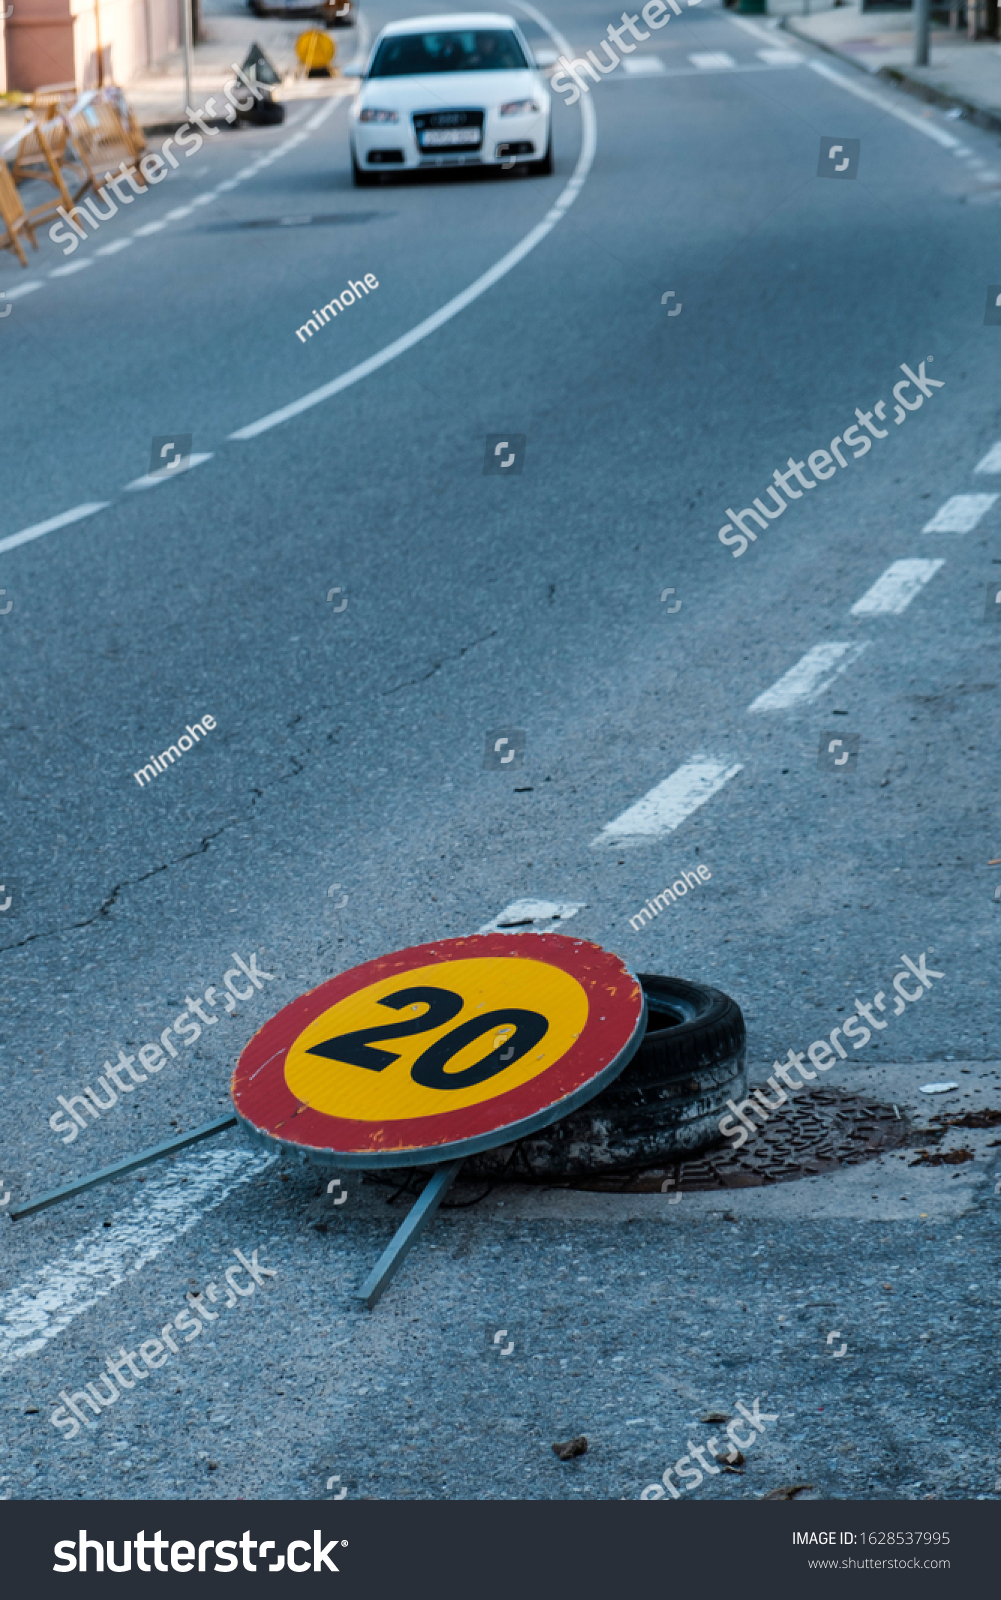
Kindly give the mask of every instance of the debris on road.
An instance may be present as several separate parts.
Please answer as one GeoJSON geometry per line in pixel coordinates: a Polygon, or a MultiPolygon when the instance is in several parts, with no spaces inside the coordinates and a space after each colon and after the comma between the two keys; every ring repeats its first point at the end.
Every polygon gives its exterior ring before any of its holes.
{"type": "Polygon", "coordinates": [[[559,1460],[566,1461],[576,1458],[586,1453],[588,1448],[586,1436],[581,1435],[563,1443],[553,1443],[551,1448],[559,1460]]]}

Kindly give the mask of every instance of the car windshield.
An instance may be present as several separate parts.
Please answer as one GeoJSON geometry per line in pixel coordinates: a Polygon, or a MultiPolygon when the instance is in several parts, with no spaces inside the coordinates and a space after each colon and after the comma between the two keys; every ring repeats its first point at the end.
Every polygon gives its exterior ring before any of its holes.
{"type": "Polygon", "coordinates": [[[513,32],[496,29],[483,29],[396,35],[385,38],[380,45],[369,73],[370,78],[452,72],[525,69],[528,65],[523,49],[513,32]]]}

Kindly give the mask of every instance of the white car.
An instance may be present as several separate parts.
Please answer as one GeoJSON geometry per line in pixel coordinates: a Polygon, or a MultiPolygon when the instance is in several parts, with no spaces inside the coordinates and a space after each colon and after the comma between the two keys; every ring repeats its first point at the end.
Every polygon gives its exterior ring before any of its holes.
{"type": "Polygon", "coordinates": [[[548,84],[514,18],[505,14],[471,13],[454,15],[419,17],[385,26],[376,40],[352,114],[350,141],[355,186],[372,185],[380,173],[470,165],[498,167],[526,163],[530,170],[543,175],[552,172],[551,105],[548,84]]]}

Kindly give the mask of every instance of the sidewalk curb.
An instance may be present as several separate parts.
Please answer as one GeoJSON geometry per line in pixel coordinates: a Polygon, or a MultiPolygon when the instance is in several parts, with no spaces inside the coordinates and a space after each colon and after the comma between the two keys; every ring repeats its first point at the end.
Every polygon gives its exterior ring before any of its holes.
{"type": "Polygon", "coordinates": [[[786,15],[781,21],[780,30],[789,32],[797,39],[820,50],[859,72],[869,80],[881,80],[889,83],[923,102],[937,105],[944,109],[960,108],[965,118],[975,125],[988,131],[1001,132],[1001,115],[910,76],[904,68],[885,66],[873,73],[854,58],[790,25],[796,19],[786,15]]]}

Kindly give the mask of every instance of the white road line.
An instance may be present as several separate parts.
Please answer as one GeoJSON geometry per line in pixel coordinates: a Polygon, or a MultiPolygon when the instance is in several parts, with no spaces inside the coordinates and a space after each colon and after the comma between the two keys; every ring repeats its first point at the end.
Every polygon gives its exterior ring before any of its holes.
{"type": "Polygon", "coordinates": [[[132,238],[141,238],[149,236],[161,231],[167,227],[167,223],[162,220],[157,220],[138,228],[133,231],[132,238]]]}
{"type": "Polygon", "coordinates": [[[502,932],[560,931],[551,925],[557,922],[561,925],[572,918],[583,908],[585,903],[560,903],[527,898],[517,900],[504,908],[495,918],[478,929],[479,934],[502,932]]]}
{"type": "Polygon", "coordinates": [[[960,141],[937,126],[929,120],[925,120],[901,107],[894,104],[860,84],[851,81],[821,62],[810,59],[806,64],[813,70],[847,92],[876,106],[886,114],[894,116],[947,149],[955,150],[960,141]]]}
{"type": "Polygon", "coordinates": [[[691,759],[611,822],[606,824],[591,846],[647,843],[673,831],[742,769],[742,764],[732,764],[702,755],[691,759]]]}
{"type": "Polygon", "coordinates": [[[176,220],[190,215],[193,208],[192,205],[186,205],[174,209],[165,214],[164,221],[170,221],[176,220]]]}
{"type": "Polygon", "coordinates": [[[327,104],[306,121],[304,125],[306,130],[314,131],[320,127],[337,107],[339,99],[331,99],[327,104]]]}
{"type": "MultiPolygon", "coordinates": [[[[338,378],[229,435],[231,440],[249,440],[325,401],[365,378],[410,349],[451,320],[507,274],[550,233],[576,198],[591,168],[596,148],[595,115],[590,97],[581,99],[582,146],[574,173],[544,219],[489,270],[443,307],[400,338],[338,378]]],[[[547,29],[561,48],[559,38],[547,24],[547,29]]],[[[521,8],[532,15],[534,9],[522,4],[521,8]]]]}
{"type": "Polygon", "coordinates": [[[51,278],[57,278],[70,275],[87,268],[94,263],[89,257],[52,270],[47,274],[51,278]]]}
{"type": "Polygon", "coordinates": [[[900,615],[914,597],[944,564],[944,558],[928,559],[907,558],[898,560],[889,567],[851,608],[852,616],[864,616],[885,614],[900,615]]]}
{"type": "Polygon", "coordinates": [[[773,685],[756,698],[748,708],[749,712],[759,712],[781,710],[817,698],[867,647],[868,641],[855,643],[830,641],[813,647],[773,685]]]}
{"type": "Polygon", "coordinates": [[[997,442],[981,460],[974,469],[976,473],[983,473],[992,474],[1001,473],[1001,442],[997,442]]]}
{"type": "Polygon", "coordinates": [[[941,532],[964,533],[972,531],[1000,496],[996,494],[968,494],[953,496],[942,505],[931,520],[923,528],[922,532],[941,532]]]}
{"type": "Polygon", "coordinates": [[[124,486],[125,491],[144,490],[164,482],[175,480],[194,467],[213,458],[214,452],[192,454],[189,459],[177,468],[165,468],[139,478],[124,486]]]}
{"type": "Polygon", "coordinates": [[[99,256],[109,256],[117,253],[131,246],[133,242],[132,237],[126,237],[115,241],[96,250],[95,254],[99,256]]]}
{"type": "Polygon", "coordinates": [[[666,71],[663,61],[657,56],[651,55],[641,55],[634,60],[628,57],[624,58],[622,62],[624,73],[635,76],[656,75],[664,75],[666,71]]]}
{"type": "Polygon", "coordinates": [[[0,553],[2,553],[83,519],[105,508],[110,502],[85,503],[53,518],[6,537],[0,540],[0,553]]]}
{"type": "Polygon", "coordinates": [[[36,280],[32,280],[8,289],[4,292],[4,296],[7,301],[13,301],[44,287],[43,282],[36,280]]]}
{"type": "Polygon", "coordinates": [[[216,198],[215,191],[210,191],[199,196],[191,201],[192,207],[204,205],[212,202],[216,198]]]}
{"type": "Polygon", "coordinates": [[[736,67],[736,61],[727,52],[696,52],[688,55],[689,60],[698,70],[728,70],[736,67]]]}
{"type": "Polygon", "coordinates": [[[796,51],[776,47],[761,49],[755,52],[758,58],[770,65],[779,66],[803,64],[804,57],[796,51]]]}
{"type": "Polygon", "coordinates": [[[43,1350],[46,1344],[121,1283],[159,1255],[172,1242],[196,1226],[206,1212],[216,1209],[236,1186],[253,1180],[277,1160],[277,1155],[240,1146],[180,1157],[163,1179],[144,1185],[128,1207],[113,1214],[110,1229],[100,1224],[54,1260],[38,1269],[29,1279],[0,1297],[0,1368],[43,1350]]]}

